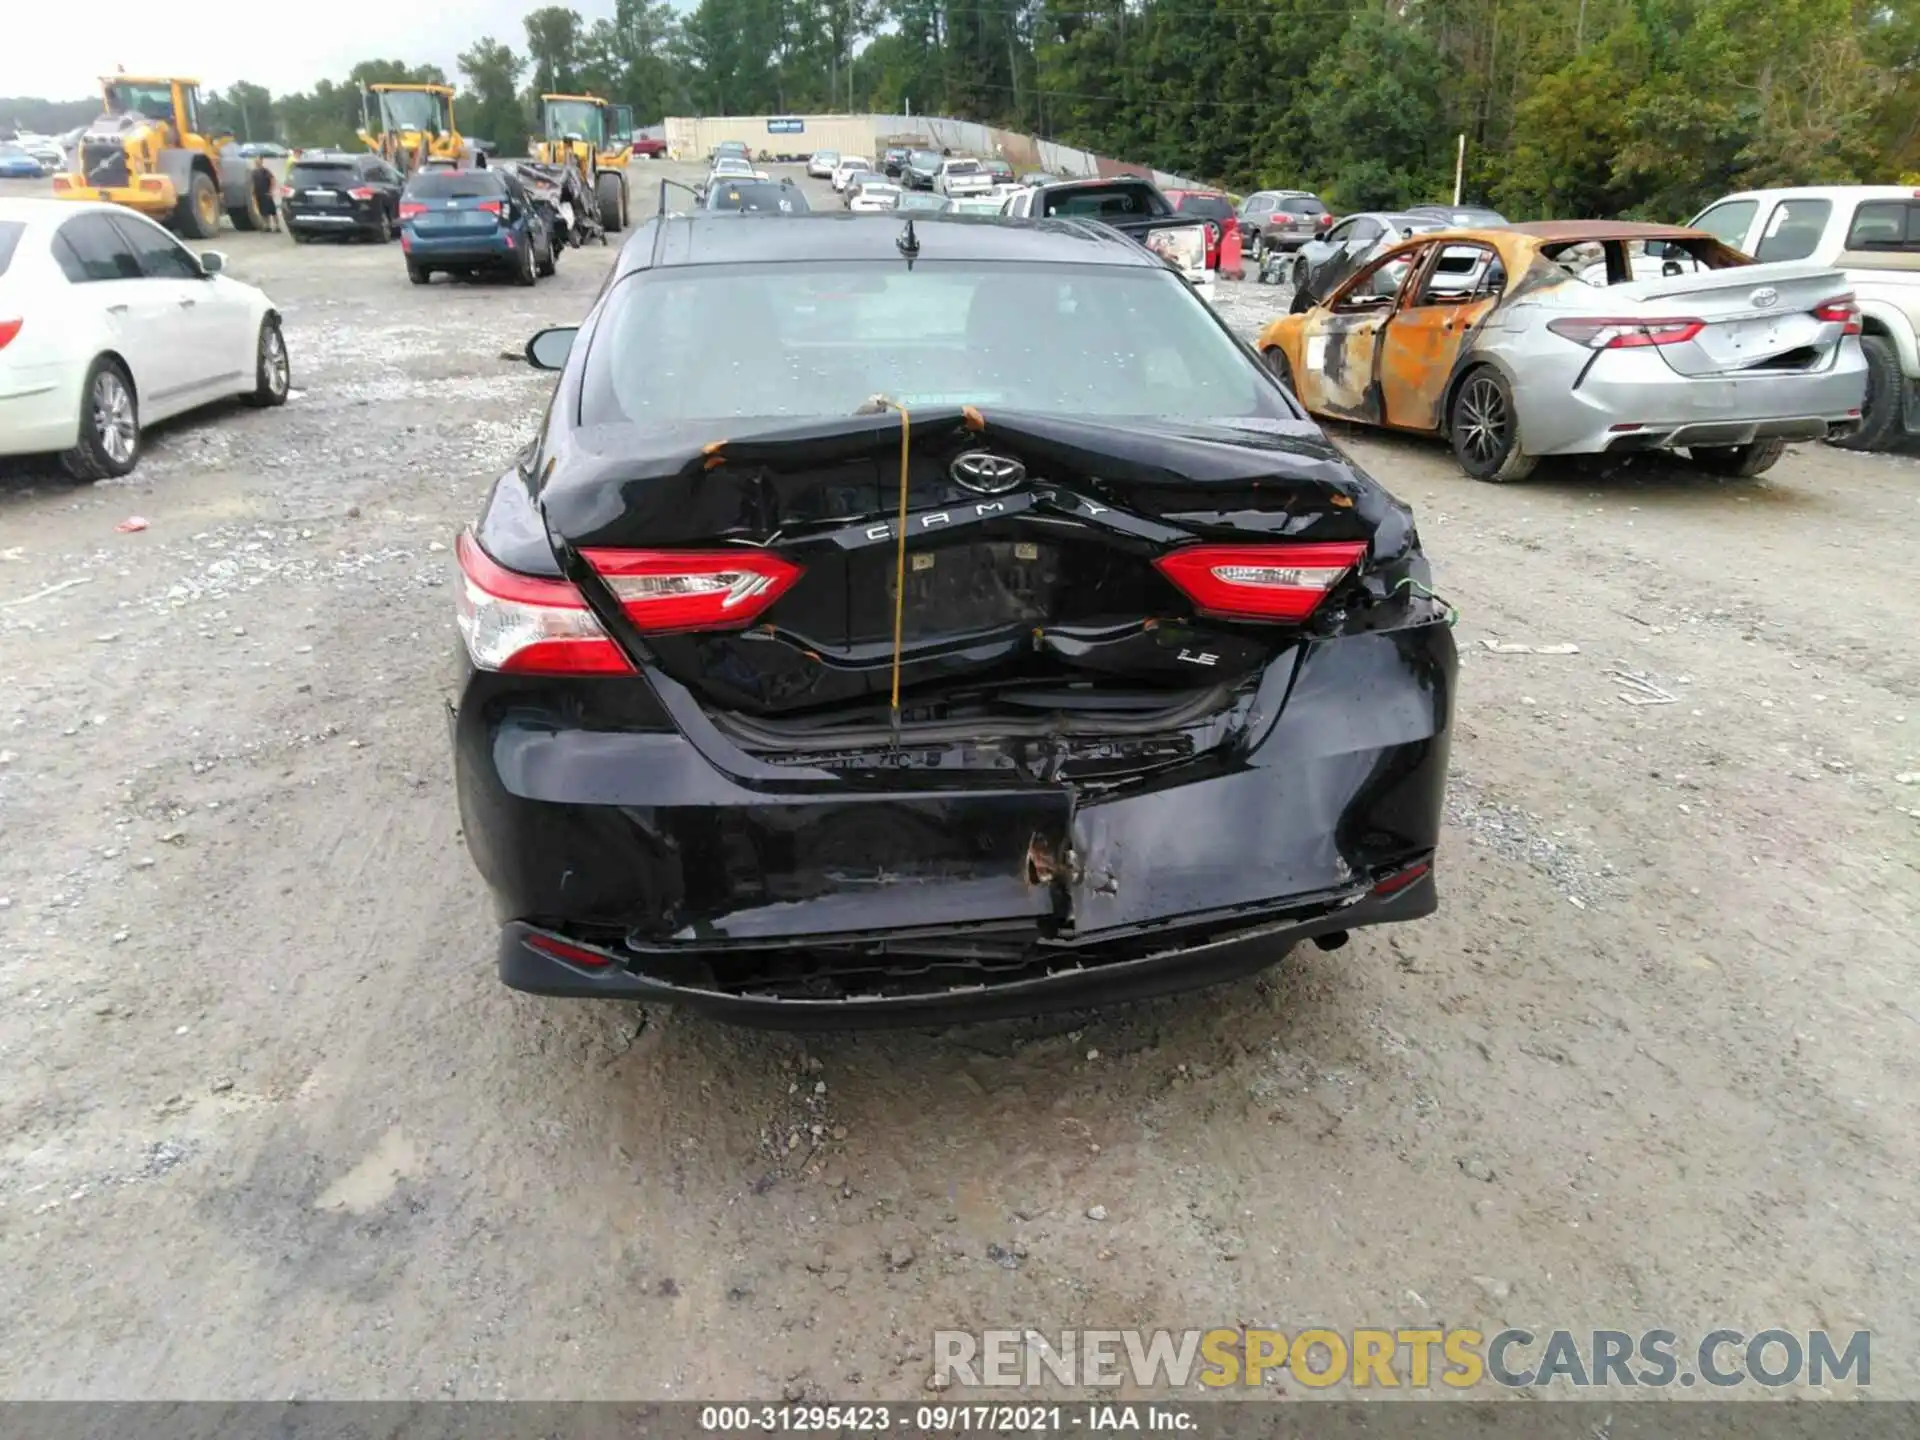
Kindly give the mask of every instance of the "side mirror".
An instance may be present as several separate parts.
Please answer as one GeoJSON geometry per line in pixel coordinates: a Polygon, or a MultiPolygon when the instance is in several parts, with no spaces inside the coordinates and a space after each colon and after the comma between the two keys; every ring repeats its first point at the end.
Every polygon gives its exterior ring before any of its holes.
{"type": "Polygon", "coordinates": [[[579,327],[553,327],[538,332],[529,341],[525,349],[526,360],[532,368],[547,371],[558,371],[564,367],[579,327]]]}
{"type": "Polygon", "coordinates": [[[206,251],[199,256],[200,267],[204,275],[210,277],[222,273],[225,268],[225,257],[223,253],[218,251],[206,251]]]}

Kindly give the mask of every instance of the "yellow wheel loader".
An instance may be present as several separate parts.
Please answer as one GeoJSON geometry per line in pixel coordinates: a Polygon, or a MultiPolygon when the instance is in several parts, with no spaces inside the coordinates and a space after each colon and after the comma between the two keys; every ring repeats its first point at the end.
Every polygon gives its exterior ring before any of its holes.
{"type": "Polygon", "coordinates": [[[362,142],[405,174],[436,162],[466,167],[475,159],[475,147],[458,132],[453,113],[453,88],[431,84],[374,84],[366,87],[375,99],[379,118],[378,130],[370,129],[371,119],[357,133],[362,142]]]}
{"type": "Polygon", "coordinates": [[[574,166],[598,206],[603,227],[611,233],[626,229],[630,218],[630,198],[627,171],[632,155],[633,118],[631,106],[616,105],[592,95],[543,94],[543,137],[529,146],[536,162],[574,166]]]}
{"type": "Polygon", "coordinates": [[[261,222],[246,162],[232,136],[200,134],[198,80],[176,77],[145,77],[118,74],[101,78],[104,113],[86,127],[74,149],[75,169],[53,177],[55,198],[116,203],[138,211],[190,238],[205,239],[216,234],[223,209],[238,230],[257,230],[261,222]]]}

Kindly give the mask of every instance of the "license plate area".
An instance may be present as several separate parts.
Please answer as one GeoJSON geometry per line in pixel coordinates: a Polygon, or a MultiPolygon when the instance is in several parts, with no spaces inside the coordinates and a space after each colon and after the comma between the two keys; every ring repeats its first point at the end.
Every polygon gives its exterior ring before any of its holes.
{"type": "MultiPolygon", "coordinates": [[[[996,540],[908,550],[902,629],[905,644],[949,634],[983,631],[1011,625],[1042,623],[1057,613],[1062,573],[1061,555],[1054,545],[1028,540],[996,540]]],[[[897,557],[889,549],[870,558],[885,561],[885,586],[869,588],[867,602],[851,605],[857,639],[886,640],[892,635],[897,557]]]]}

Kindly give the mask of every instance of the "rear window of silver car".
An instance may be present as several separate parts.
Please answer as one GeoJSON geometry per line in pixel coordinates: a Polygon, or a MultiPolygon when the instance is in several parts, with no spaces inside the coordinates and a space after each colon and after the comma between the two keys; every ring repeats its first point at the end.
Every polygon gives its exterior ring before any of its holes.
{"type": "Polygon", "coordinates": [[[583,381],[581,420],[586,425],[849,416],[876,394],[912,407],[974,404],[1046,413],[1115,418],[1290,418],[1290,412],[1198,298],[1167,269],[1126,266],[1009,266],[921,262],[913,267],[850,261],[809,268],[802,276],[783,264],[699,267],[634,276],[617,287],[596,327],[583,381]]]}

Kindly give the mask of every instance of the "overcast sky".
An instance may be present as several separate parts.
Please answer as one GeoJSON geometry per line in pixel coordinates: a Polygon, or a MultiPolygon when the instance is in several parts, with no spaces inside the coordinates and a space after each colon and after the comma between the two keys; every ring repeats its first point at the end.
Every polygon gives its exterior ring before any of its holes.
{"type": "MultiPolygon", "coordinates": [[[[0,94],[63,100],[97,95],[99,76],[123,66],[128,73],[197,76],[207,88],[222,89],[238,78],[258,83],[277,93],[307,89],[320,78],[343,79],[355,61],[376,57],[437,64],[459,85],[455,56],[484,33],[524,50],[523,16],[543,0],[463,0],[445,10],[384,0],[334,0],[316,9],[273,9],[240,0],[193,0],[184,13],[138,0],[92,0],[78,12],[57,4],[21,0],[9,5],[0,52],[0,94]]],[[[612,0],[572,0],[585,20],[612,16],[612,0]]]]}

